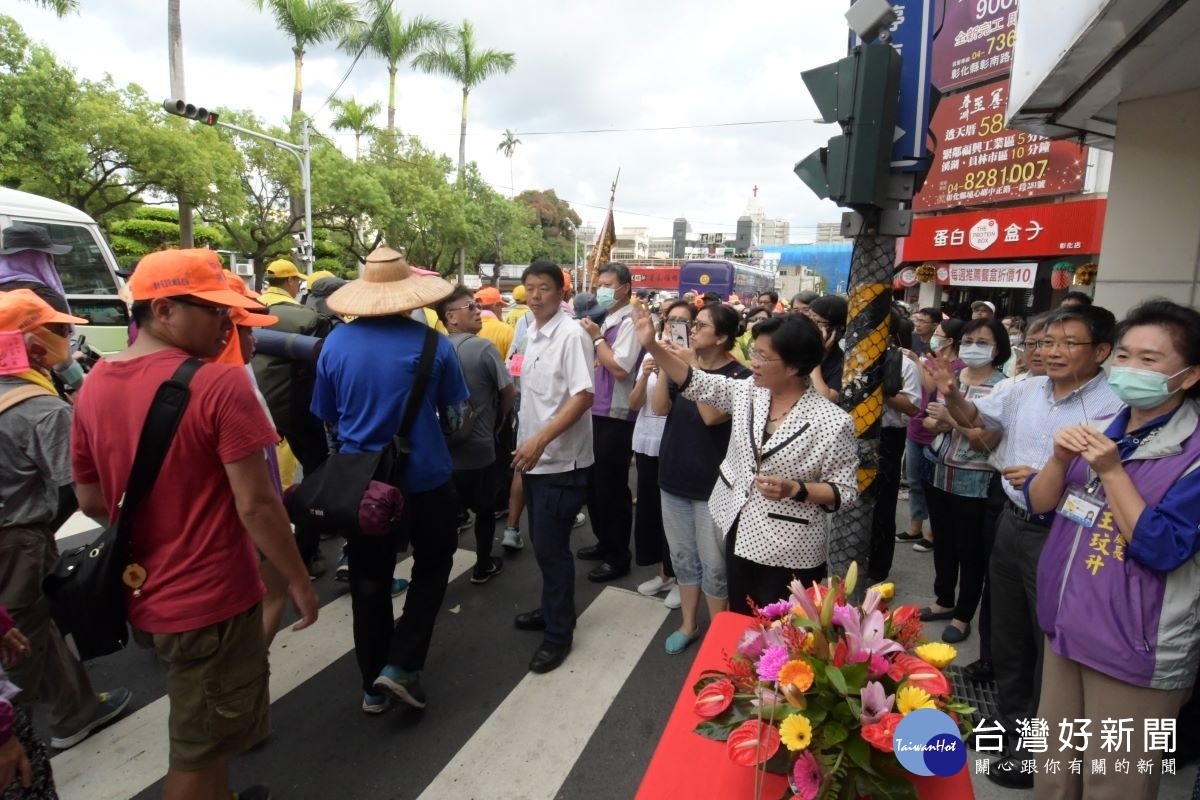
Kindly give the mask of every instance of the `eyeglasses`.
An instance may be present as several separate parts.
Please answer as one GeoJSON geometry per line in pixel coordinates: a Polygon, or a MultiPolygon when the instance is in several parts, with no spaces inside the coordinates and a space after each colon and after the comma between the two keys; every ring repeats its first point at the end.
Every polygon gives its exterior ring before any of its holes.
{"type": "Polygon", "coordinates": [[[447,312],[463,310],[477,311],[483,307],[477,302],[472,301],[463,306],[452,308],[445,308],[447,312]]]}
{"type": "Polygon", "coordinates": [[[713,328],[714,326],[708,323],[703,322],[699,321],[695,321],[691,323],[691,330],[698,330],[706,328],[713,328]]]}
{"type": "Polygon", "coordinates": [[[208,304],[197,302],[185,297],[177,297],[169,298],[182,305],[204,310],[210,312],[223,319],[228,317],[230,311],[229,307],[208,304]]]}
{"type": "Polygon", "coordinates": [[[1079,342],[1071,340],[1064,341],[1050,340],[1040,340],[1038,341],[1027,341],[1026,346],[1033,349],[1044,350],[1056,350],[1064,348],[1069,351],[1077,347],[1095,344],[1094,341],[1079,342]]]}
{"type": "Polygon", "coordinates": [[[752,350],[750,354],[750,361],[758,363],[766,363],[776,361],[781,361],[782,357],[768,357],[762,354],[760,351],[752,350]]]}

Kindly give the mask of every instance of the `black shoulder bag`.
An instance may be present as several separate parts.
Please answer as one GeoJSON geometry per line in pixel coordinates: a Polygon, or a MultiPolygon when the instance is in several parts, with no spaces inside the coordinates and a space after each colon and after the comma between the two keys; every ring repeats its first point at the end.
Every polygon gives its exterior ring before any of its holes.
{"type": "Polygon", "coordinates": [[[128,642],[125,571],[130,570],[130,588],[137,589],[146,578],[144,569],[132,562],[130,545],[134,518],[141,502],[150,494],[190,399],[189,383],[203,362],[190,357],[180,365],[172,377],[158,388],[143,427],[116,522],[112,523],[92,542],[62,554],[54,568],[43,581],[43,589],[49,600],[52,617],[63,635],[72,641],[81,660],[104,656],[122,649],[128,642]]]}
{"type": "Polygon", "coordinates": [[[399,489],[411,450],[409,434],[424,399],[437,347],[438,333],[426,326],[424,343],[413,386],[407,399],[399,428],[389,445],[380,451],[359,453],[331,453],[318,469],[307,475],[287,498],[287,506],[293,523],[311,517],[327,528],[344,534],[383,535],[390,530],[389,522],[398,520],[404,503],[399,489]]]}

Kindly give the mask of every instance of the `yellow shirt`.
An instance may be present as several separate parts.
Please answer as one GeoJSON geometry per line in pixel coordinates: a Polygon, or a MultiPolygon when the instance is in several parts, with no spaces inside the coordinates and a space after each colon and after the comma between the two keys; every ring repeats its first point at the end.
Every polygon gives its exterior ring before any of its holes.
{"type": "Polygon", "coordinates": [[[504,322],[515,329],[522,317],[530,311],[529,306],[522,304],[517,304],[504,315],[504,322]]]}
{"type": "Polygon", "coordinates": [[[268,286],[261,294],[259,299],[262,304],[268,307],[278,304],[287,303],[295,305],[300,305],[293,297],[284,290],[278,287],[272,286],[268,286]]]}
{"type": "Polygon", "coordinates": [[[506,358],[515,334],[514,328],[498,319],[495,315],[484,312],[482,326],[479,336],[489,340],[497,347],[502,360],[506,358]]]}

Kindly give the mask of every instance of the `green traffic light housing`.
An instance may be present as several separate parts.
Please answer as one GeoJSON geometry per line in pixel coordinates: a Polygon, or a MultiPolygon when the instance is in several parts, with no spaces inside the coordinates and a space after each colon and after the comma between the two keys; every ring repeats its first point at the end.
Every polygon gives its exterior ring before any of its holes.
{"type": "Polygon", "coordinates": [[[890,155],[894,139],[901,61],[899,53],[888,44],[866,44],[857,46],[849,57],[801,73],[824,123],[839,123],[843,134],[832,137],[827,145],[797,163],[793,172],[819,197],[830,199],[844,207],[881,207],[886,203],[890,155]]]}
{"type": "Polygon", "coordinates": [[[196,121],[206,125],[213,126],[217,124],[219,116],[216,112],[211,112],[203,107],[198,107],[181,99],[170,98],[163,101],[162,106],[167,113],[196,121]]]}

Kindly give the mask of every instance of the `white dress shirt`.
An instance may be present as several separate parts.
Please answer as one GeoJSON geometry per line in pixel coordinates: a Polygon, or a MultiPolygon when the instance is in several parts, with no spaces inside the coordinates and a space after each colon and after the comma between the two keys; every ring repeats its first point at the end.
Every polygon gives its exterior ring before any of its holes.
{"type": "MultiPolygon", "coordinates": [[[[594,393],[593,373],[594,349],[586,332],[561,310],[540,328],[534,319],[530,321],[521,373],[522,396],[519,416],[518,445],[537,433],[573,396],[582,392],[594,393]]],[[[548,444],[537,464],[526,472],[532,474],[553,474],[591,466],[594,462],[591,417],[586,413],[548,444]]]]}

